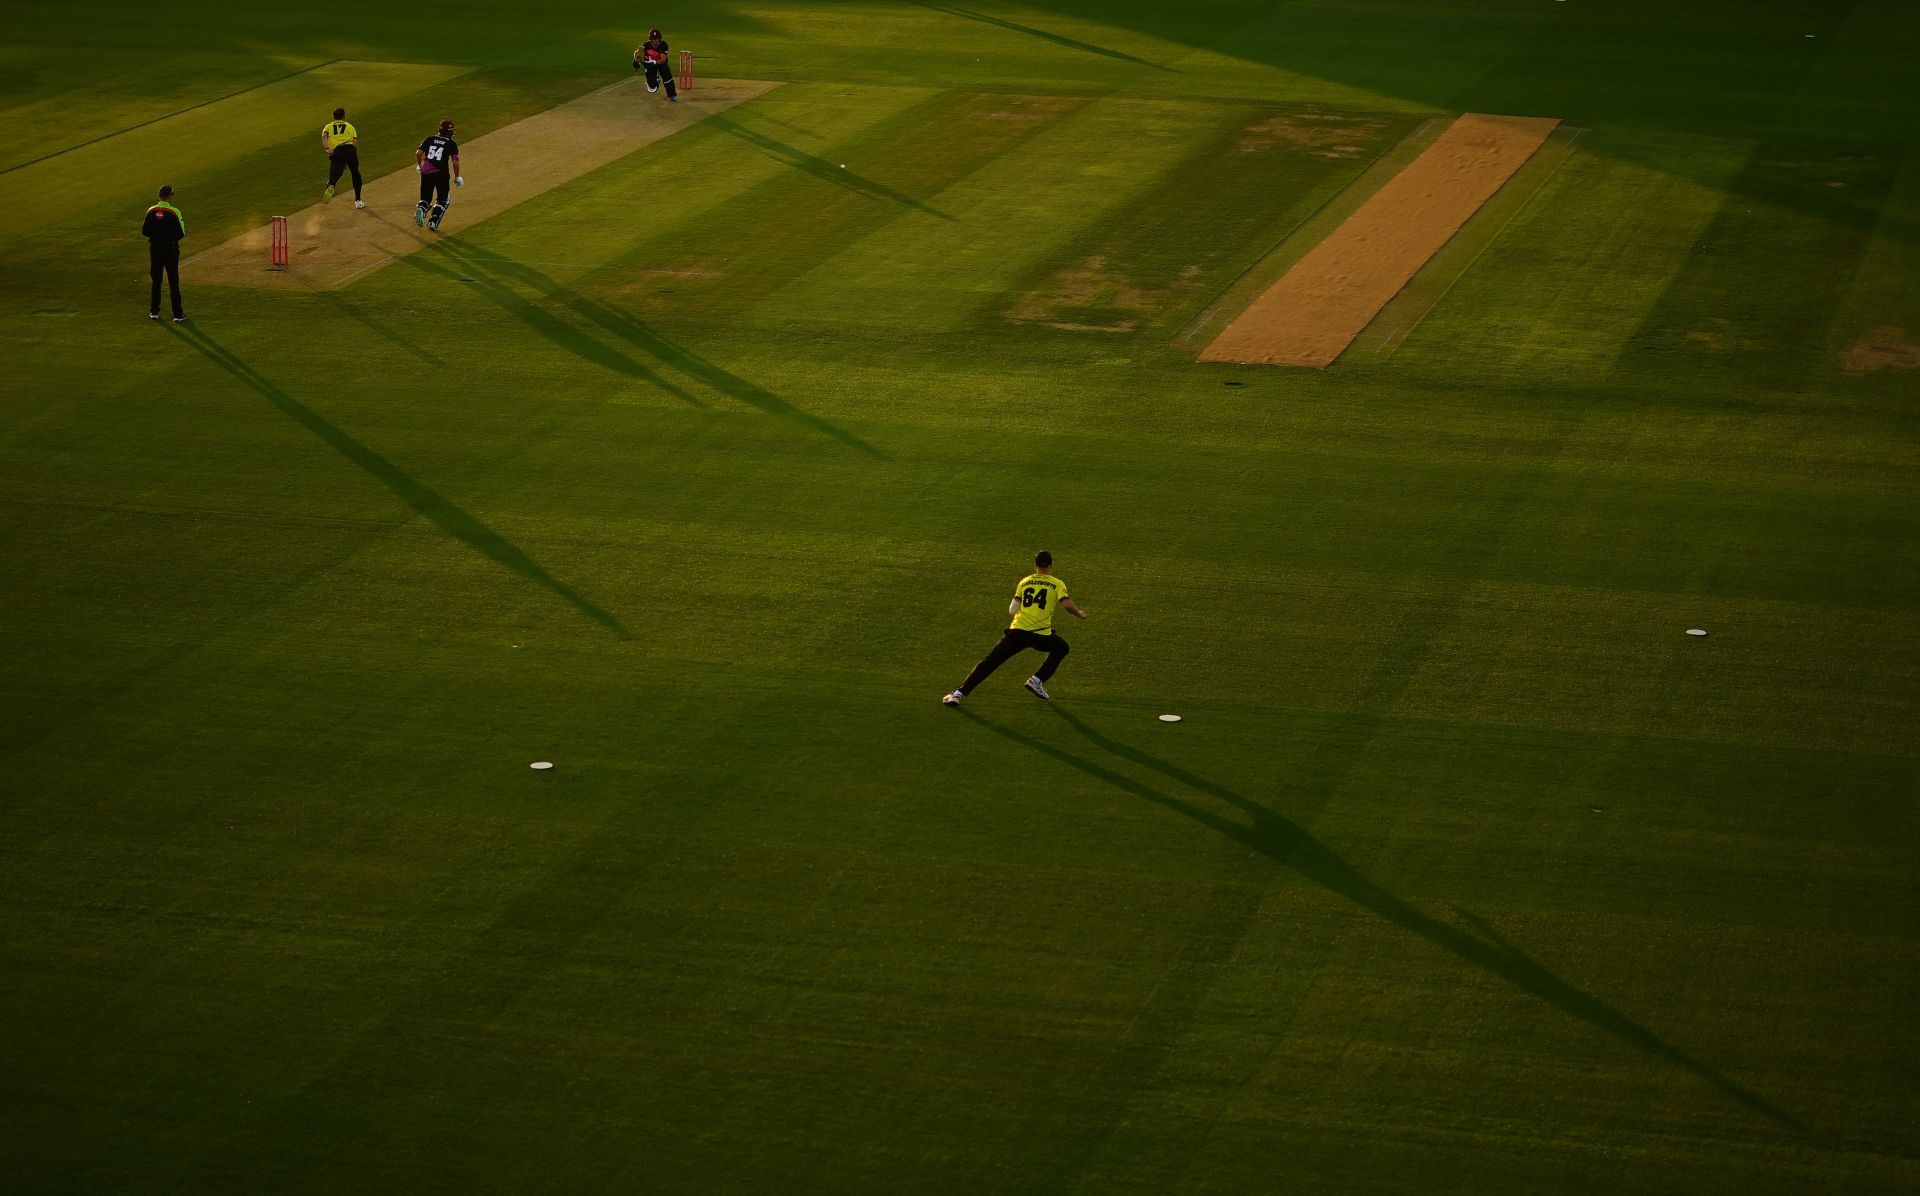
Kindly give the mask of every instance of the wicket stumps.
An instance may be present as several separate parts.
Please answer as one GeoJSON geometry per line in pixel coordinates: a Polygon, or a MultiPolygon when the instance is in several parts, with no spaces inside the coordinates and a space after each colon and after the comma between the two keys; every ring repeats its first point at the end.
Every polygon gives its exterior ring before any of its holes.
{"type": "Polygon", "coordinates": [[[694,53],[689,50],[679,50],[680,60],[678,76],[678,86],[680,90],[690,92],[694,86],[694,53]]]}
{"type": "Polygon", "coordinates": [[[271,218],[271,264],[275,267],[284,267],[290,265],[290,253],[288,223],[288,218],[284,216],[277,216],[271,218]]]}

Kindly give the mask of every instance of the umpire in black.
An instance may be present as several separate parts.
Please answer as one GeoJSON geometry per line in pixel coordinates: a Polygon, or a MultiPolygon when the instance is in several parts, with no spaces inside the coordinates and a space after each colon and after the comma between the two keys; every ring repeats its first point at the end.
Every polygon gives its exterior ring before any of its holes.
{"type": "Polygon", "coordinates": [[[180,242],[186,234],[183,216],[171,202],[173,191],[172,186],[163,186],[159,189],[157,202],[147,210],[141,231],[149,242],[151,290],[150,303],[150,320],[160,320],[161,282],[164,273],[169,283],[173,322],[185,322],[179,277],[180,242]]]}

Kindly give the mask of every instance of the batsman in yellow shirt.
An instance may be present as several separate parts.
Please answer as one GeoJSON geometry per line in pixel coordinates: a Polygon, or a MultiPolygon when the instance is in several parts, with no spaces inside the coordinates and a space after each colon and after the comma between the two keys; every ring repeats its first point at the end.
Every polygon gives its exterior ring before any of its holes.
{"type": "Polygon", "coordinates": [[[1049,551],[1040,551],[1034,559],[1035,571],[1017,584],[1009,609],[1013,621],[996,646],[980,661],[957,689],[943,696],[943,704],[955,706],[1008,659],[1029,648],[1046,653],[1046,659],[1026,681],[1024,686],[1041,700],[1051,700],[1046,685],[1070,650],[1066,640],[1053,631],[1054,611],[1063,610],[1082,620],[1088,616],[1070,598],[1065,582],[1051,573],[1053,559],[1049,551]]]}

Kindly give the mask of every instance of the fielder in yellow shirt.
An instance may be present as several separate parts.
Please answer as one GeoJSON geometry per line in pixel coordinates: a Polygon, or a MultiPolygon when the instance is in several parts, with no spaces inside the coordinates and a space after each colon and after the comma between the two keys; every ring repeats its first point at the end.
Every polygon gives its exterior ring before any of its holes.
{"type": "Polygon", "coordinates": [[[322,146],[329,159],[329,180],[323,192],[323,202],[331,199],[343,173],[350,172],[355,195],[355,208],[364,208],[365,204],[362,198],[363,182],[357,151],[358,136],[355,127],[346,120],[346,109],[337,107],[333,112],[333,119],[324,124],[321,130],[322,146]]]}
{"type": "Polygon", "coordinates": [[[1070,650],[1067,642],[1052,629],[1055,610],[1064,610],[1082,620],[1088,616],[1071,599],[1064,581],[1052,574],[1053,557],[1044,550],[1035,556],[1035,572],[1019,581],[1008,609],[1013,621],[998,644],[981,660],[957,689],[943,696],[942,703],[954,707],[1003,663],[1027,648],[1045,652],[1047,658],[1024,685],[1038,699],[1051,700],[1046,685],[1070,650]]]}

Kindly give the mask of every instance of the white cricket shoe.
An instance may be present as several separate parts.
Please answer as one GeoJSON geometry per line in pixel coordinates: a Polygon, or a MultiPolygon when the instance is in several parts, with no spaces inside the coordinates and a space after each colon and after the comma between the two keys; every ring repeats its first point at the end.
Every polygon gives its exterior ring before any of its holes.
{"type": "Polygon", "coordinates": [[[944,705],[956,707],[959,705],[963,695],[957,690],[944,694],[942,700],[944,705]]]}
{"type": "Polygon", "coordinates": [[[364,209],[366,206],[365,202],[357,199],[354,205],[356,209],[364,209]]]}
{"type": "Polygon", "coordinates": [[[1035,676],[1030,676],[1025,683],[1025,687],[1037,697],[1043,700],[1050,700],[1050,696],[1044,684],[1035,676]]]}

